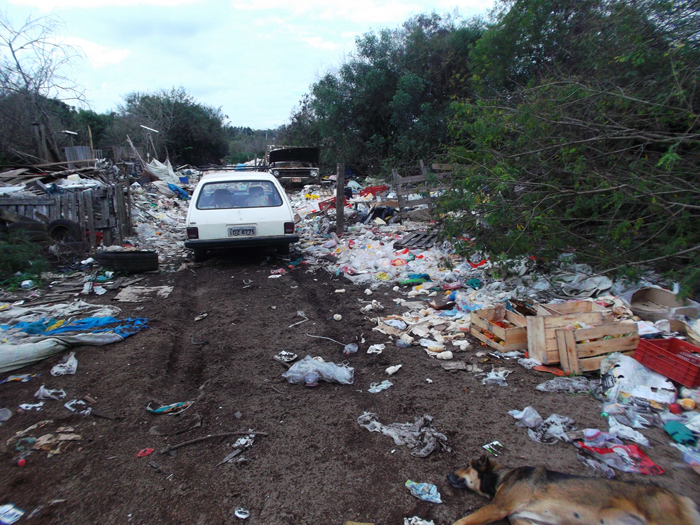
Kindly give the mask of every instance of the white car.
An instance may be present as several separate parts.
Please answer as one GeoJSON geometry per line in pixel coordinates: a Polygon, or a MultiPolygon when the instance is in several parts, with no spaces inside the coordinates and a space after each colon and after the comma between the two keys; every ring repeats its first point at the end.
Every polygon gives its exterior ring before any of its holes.
{"type": "Polygon", "coordinates": [[[194,250],[194,261],[205,260],[208,250],[226,248],[265,246],[276,248],[279,254],[289,255],[290,244],[299,241],[299,236],[295,234],[294,213],[287,196],[277,179],[271,173],[259,171],[218,171],[205,174],[195,189],[191,199],[186,221],[187,235],[186,247],[194,250]]]}

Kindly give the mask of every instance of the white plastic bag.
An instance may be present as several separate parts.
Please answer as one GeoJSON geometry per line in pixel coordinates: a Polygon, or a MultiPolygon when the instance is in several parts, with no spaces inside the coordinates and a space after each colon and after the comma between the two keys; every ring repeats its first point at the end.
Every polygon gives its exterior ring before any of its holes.
{"type": "Polygon", "coordinates": [[[305,358],[291,366],[288,371],[281,376],[293,384],[304,384],[307,374],[315,372],[319,379],[329,382],[335,382],[343,384],[352,384],[354,380],[354,368],[344,365],[339,365],[323,361],[317,360],[307,355],[305,358]]]}
{"type": "Polygon", "coordinates": [[[56,365],[50,370],[50,374],[55,377],[65,375],[74,375],[77,371],[78,362],[75,356],[75,352],[71,352],[63,358],[61,362],[56,365]]]}

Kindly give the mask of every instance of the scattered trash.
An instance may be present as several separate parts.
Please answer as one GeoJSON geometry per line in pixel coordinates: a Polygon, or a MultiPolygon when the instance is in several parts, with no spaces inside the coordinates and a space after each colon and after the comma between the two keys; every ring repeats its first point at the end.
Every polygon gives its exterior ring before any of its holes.
{"type": "Polygon", "coordinates": [[[250,512],[246,509],[243,507],[239,507],[235,509],[234,514],[237,518],[242,519],[246,519],[250,516],[250,512]]]}
{"type": "Polygon", "coordinates": [[[385,380],[380,383],[371,383],[369,389],[368,387],[368,392],[373,393],[377,393],[387,389],[394,385],[389,380],[385,380]]]}
{"type": "Polygon", "coordinates": [[[354,343],[349,343],[351,344],[345,345],[343,352],[346,355],[350,355],[356,353],[357,353],[358,349],[359,349],[358,345],[354,343]]]}
{"type": "Polygon", "coordinates": [[[303,320],[292,324],[287,327],[290,328],[309,321],[309,319],[308,319],[303,311],[297,311],[297,316],[301,317],[304,319],[303,320]]]}
{"type": "Polygon", "coordinates": [[[208,316],[208,313],[202,313],[194,318],[194,321],[197,322],[202,320],[208,316]]]}
{"type": "Polygon", "coordinates": [[[333,363],[329,363],[307,355],[306,357],[292,365],[289,370],[282,375],[289,383],[296,384],[301,384],[305,383],[305,376],[311,372],[317,373],[319,379],[329,382],[335,382],[343,384],[352,384],[354,380],[354,369],[346,365],[338,365],[333,363]]]}
{"type": "Polygon", "coordinates": [[[507,376],[513,371],[501,368],[496,369],[492,366],[492,371],[487,374],[482,380],[482,385],[487,385],[508,386],[506,380],[507,376]]]}
{"type": "Polygon", "coordinates": [[[535,387],[539,391],[546,392],[569,393],[588,393],[594,390],[600,386],[600,380],[590,380],[583,376],[579,377],[559,377],[539,384],[535,387]]]}
{"type": "Polygon", "coordinates": [[[390,376],[393,375],[399,371],[402,366],[402,364],[397,364],[399,365],[394,365],[387,368],[386,368],[385,372],[390,376]]]}
{"type": "Polygon", "coordinates": [[[610,402],[631,403],[635,398],[644,399],[650,402],[665,405],[675,402],[676,398],[676,389],[672,382],[662,375],[652,371],[645,367],[633,358],[619,353],[612,353],[600,362],[600,370],[602,381],[602,394],[610,402]]]}
{"type": "Polygon", "coordinates": [[[412,495],[422,500],[434,503],[442,503],[441,496],[435,485],[427,483],[417,483],[407,479],[405,485],[409,490],[412,495]]]}
{"type": "Polygon", "coordinates": [[[224,464],[231,462],[234,458],[240,454],[245,450],[253,446],[255,437],[255,433],[251,433],[237,439],[233,445],[234,451],[229,454],[221,461],[215,466],[218,467],[224,464]]]}
{"type": "Polygon", "coordinates": [[[423,520],[423,519],[416,516],[408,518],[404,518],[404,525],[435,525],[434,521],[430,520],[431,521],[423,520]]]}
{"type": "Polygon", "coordinates": [[[663,469],[657,465],[647,456],[642,452],[636,444],[632,445],[615,445],[605,448],[592,447],[587,445],[583,442],[579,441],[574,443],[581,451],[611,467],[624,472],[651,475],[660,475],[664,473],[663,469]]]}
{"type": "Polygon", "coordinates": [[[595,474],[611,479],[615,477],[615,471],[607,465],[601,461],[583,454],[579,451],[577,454],[577,459],[587,467],[593,470],[595,474]]]}
{"type": "Polygon", "coordinates": [[[120,302],[138,303],[155,300],[165,299],[169,297],[173,290],[173,286],[152,286],[154,287],[136,286],[131,285],[121,290],[113,299],[114,300],[120,302]]]}
{"type": "Polygon", "coordinates": [[[146,448],[139,451],[136,456],[138,458],[142,458],[147,456],[153,453],[155,449],[151,448],[146,448]]]}
{"type": "Polygon", "coordinates": [[[677,421],[670,421],[664,425],[664,429],[675,442],[691,447],[697,447],[697,440],[694,436],[692,431],[685,425],[677,421]]]}
{"type": "Polygon", "coordinates": [[[43,384],[39,389],[34,395],[35,399],[46,400],[51,399],[56,400],[60,400],[66,397],[66,392],[62,389],[46,389],[43,384]]]}
{"type": "Polygon", "coordinates": [[[64,404],[64,407],[71,411],[80,415],[87,416],[92,413],[92,408],[87,406],[87,402],[81,399],[74,399],[64,404]]]}
{"type": "Polygon", "coordinates": [[[494,456],[498,457],[502,451],[504,447],[499,441],[493,441],[482,446],[482,448],[494,456]]]}
{"type": "Polygon", "coordinates": [[[78,362],[75,356],[75,352],[71,352],[65,356],[58,364],[51,368],[50,374],[55,377],[65,375],[72,375],[77,372],[78,362]]]}
{"type": "Polygon", "coordinates": [[[411,451],[411,456],[426,457],[437,449],[451,451],[447,444],[447,438],[444,434],[437,432],[433,426],[433,418],[428,415],[415,418],[413,423],[393,423],[385,426],[379,422],[377,414],[364,412],[357,420],[360,425],[371,432],[378,432],[391,437],[396,445],[406,445],[411,451]]]}
{"type": "Polygon", "coordinates": [[[0,524],[5,525],[11,525],[18,521],[25,513],[25,512],[11,504],[0,505],[0,524]]]}
{"type": "Polygon", "coordinates": [[[283,363],[288,363],[292,362],[297,359],[298,355],[294,353],[287,351],[283,350],[273,357],[273,359],[283,363]]]}
{"type": "Polygon", "coordinates": [[[159,415],[162,414],[176,415],[181,413],[191,407],[195,403],[192,401],[184,401],[182,402],[178,402],[166,405],[162,405],[155,407],[151,407],[151,403],[148,404],[146,408],[148,412],[159,415]]]}
{"type": "Polygon", "coordinates": [[[18,408],[25,411],[40,411],[44,405],[45,401],[41,401],[41,402],[34,404],[24,403],[26,404],[20,404],[18,408]]]}
{"type": "Polygon", "coordinates": [[[333,314],[333,319],[337,321],[343,320],[342,319],[342,315],[340,314],[335,314],[334,316],[333,314]]]}
{"type": "Polygon", "coordinates": [[[368,348],[367,353],[370,354],[381,354],[385,348],[385,344],[373,344],[368,348]]]}
{"type": "Polygon", "coordinates": [[[0,426],[12,417],[12,412],[10,409],[6,408],[0,408],[0,426]]]}
{"type": "Polygon", "coordinates": [[[517,425],[523,427],[527,427],[529,437],[534,441],[545,444],[554,444],[560,440],[570,443],[571,439],[565,433],[575,430],[574,421],[568,417],[552,414],[550,417],[543,421],[538,412],[533,408],[529,406],[522,411],[513,410],[508,412],[511,416],[518,420],[517,425]]]}
{"type": "Polygon", "coordinates": [[[11,375],[6,378],[0,382],[0,384],[11,382],[29,382],[32,378],[41,374],[22,374],[20,375],[11,375]]]}

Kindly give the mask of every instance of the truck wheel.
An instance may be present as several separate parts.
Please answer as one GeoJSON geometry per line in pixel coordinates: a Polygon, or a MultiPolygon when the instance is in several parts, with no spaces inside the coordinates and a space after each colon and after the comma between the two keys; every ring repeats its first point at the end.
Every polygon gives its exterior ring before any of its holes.
{"type": "Polygon", "coordinates": [[[134,273],[157,270],[159,266],[158,261],[158,254],[154,251],[128,251],[118,252],[98,252],[93,257],[99,262],[101,266],[109,268],[116,271],[124,271],[134,273]]]}

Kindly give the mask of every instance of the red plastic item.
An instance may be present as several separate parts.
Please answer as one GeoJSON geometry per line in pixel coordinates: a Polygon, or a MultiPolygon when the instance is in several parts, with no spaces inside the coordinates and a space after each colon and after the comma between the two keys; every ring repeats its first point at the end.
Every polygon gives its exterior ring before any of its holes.
{"type": "Polygon", "coordinates": [[[634,354],[634,358],[641,363],[651,369],[686,387],[693,388],[700,386],[700,348],[681,339],[672,338],[657,340],[641,339],[634,354]]]}
{"type": "MultiPolygon", "coordinates": [[[[336,197],[332,197],[334,198],[324,200],[319,202],[319,210],[321,211],[325,211],[325,210],[335,206],[336,204],[336,197]]],[[[348,202],[347,198],[344,198],[344,206],[348,204],[348,202]]]]}
{"type": "Polygon", "coordinates": [[[138,458],[146,457],[147,456],[154,452],[154,449],[152,448],[146,448],[139,451],[136,456],[138,458]]]}
{"type": "Polygon", "coordinates": [[[366,196],[370,194],[375,197],[377,193],[385,191],[388,189],[388,185],[381,185],[379,186],[372,186],[364,188],[360,190],[360,196],[366,196]]]}

